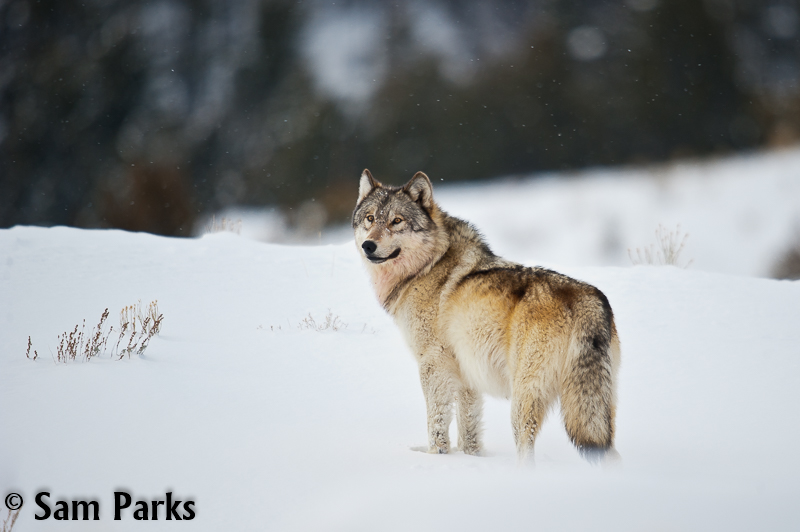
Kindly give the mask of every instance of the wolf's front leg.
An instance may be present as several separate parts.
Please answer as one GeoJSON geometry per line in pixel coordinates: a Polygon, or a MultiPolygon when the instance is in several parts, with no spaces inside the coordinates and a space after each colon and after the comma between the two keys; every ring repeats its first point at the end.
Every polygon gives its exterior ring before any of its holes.
{"type": "Polygon", "coordinates": [[[429,453],[447,454],[449,450],[449,426],[452,419],[452,407],[453,399],[452,384],[449,377],[443,369],[438,367],[436,363],[431,361],[422,361],[420,365],[420,378],[427,409],[427,417],[429,453]]]}
{"type": "Polygon", "coordinates": [[[476,455],[480,453],[482,446],[480,439],[481,434],[482,398],[481,394],[475,390],[467,388],[461,388],[456,394],[458,437],[459,441],[458,443],[459,447],[465,454],[476,455]]]}

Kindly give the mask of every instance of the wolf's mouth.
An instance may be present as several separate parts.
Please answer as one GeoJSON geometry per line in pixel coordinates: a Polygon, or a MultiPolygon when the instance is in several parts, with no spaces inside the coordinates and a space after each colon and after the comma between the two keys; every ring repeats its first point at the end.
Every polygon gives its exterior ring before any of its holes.
{"type": "Polygon", "coordinates": [[[401,248],[397,248],[396,250],[386,257],[380,257],[367,255],[367,259],[371,261],[372,263],[377,264],[396,258],[401,253],[401,248]]]}

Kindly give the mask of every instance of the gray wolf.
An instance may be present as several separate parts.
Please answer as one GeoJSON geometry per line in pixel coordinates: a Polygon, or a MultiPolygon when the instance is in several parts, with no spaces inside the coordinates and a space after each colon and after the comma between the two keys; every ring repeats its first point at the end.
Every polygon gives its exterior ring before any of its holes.
{"type": "Polygon", "coordinates": [[[520,460],[531,454],[536,436],[552,403],[559,398],[566,432],[581,454],[590,461],[617,455],[614,449],[615,415],[615,382],[620,359],[620,348],[612,310],[605,295],[593,286],[540,267],[526,267],[497,257],[473,226],[444,212],[434,201],[430,178],[418,171],[404,187],[385,186],[364,169],[352,221],[356,245],[366,265],[379,302],[397,323],[416,359],[427,410],[428,453],[446,453],[450,451],[449,428],[455,404],[459,449],[470,455],[481,454],[482,393],[511,399],[513,432],[520,460]]]}

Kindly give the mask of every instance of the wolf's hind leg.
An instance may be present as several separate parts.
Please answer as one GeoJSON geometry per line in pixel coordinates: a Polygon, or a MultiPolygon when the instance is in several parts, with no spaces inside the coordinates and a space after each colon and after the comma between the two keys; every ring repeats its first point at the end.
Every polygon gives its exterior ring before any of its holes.
{"type": "Polygon", "coordinates": [[[481,439],[481,420],[483,400],[480,393],[472,389],[466,388],[462,388],[456,394],[458,438],[458,447],[466,454],[475,455],[479,454],[482,448],[481,439]]]}
{"type": "Polygon", "coordinates": [[[442,370],[431,363],[420,363],[420,379],[426,403],[429,453],[440,454],[445,454],[449,452],[449,428],[452,418],[452,410],[453,396],[451,383],[449,378],[442,370]]]}
{"type": "Polygon", "coordinates": [[[532,382],[528,381],[515,385],[513,392],[511,418],[512,416],[512,426],[519,459],[523,460],[533,449],[535,439],[540,429],[552,400],[548,391],[544,388],[536,385],[532,382]]]}
{"type": "Polygon", "coordinates": [[[553,354],[558,347],[540,340],[552,335],[534,329],[529,336],[534,339],[522,342],[523,350],[518,356],[512,388],[512,424],[519,460],[524,460],[533,450],[534,442],[549,409],[557,394],[555,370],[552,366],[553,354]]]}

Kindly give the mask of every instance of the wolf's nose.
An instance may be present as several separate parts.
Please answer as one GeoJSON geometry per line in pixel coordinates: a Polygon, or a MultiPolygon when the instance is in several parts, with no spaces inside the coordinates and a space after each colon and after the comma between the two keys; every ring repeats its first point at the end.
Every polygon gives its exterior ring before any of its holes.
{"type": "Polygon", "coordinates": [[[364,241],[361,247],[366,253],[366,254],[370,255],[374,253],[376,251],[377,247],[376,243],[372,241],[368,240],[364,241]]]}

